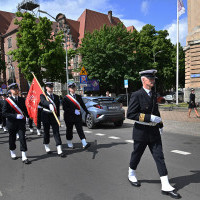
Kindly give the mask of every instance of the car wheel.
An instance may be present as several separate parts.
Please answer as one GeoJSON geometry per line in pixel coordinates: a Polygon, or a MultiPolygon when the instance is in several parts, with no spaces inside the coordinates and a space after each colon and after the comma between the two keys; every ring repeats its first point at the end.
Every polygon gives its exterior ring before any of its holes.
{"type": "Polygon", "coordinates": [[[123,124],[123,120],[115,122],[114,121],[114,125],[117,127],[121,127],[123,124]]]}
{"type": "Polygon", "coordinates": [[[94,123],[93,116],[90,114],[88,114],[86,118],[86,126],[90,129],[94,128],[95,124],[94,123]]]}

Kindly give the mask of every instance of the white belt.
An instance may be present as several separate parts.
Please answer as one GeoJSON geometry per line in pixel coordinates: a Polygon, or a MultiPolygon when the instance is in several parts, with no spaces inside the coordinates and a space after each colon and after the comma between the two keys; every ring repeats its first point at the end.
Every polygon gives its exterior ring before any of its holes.
{"type": "Polygon", "coordinates": [[[43,108],[43,112],[44,111],[51,113],[52,113],[52,111],[45,108],[43,108]]]}
{"type": "Polygon", "coordinates": [[[143,122],[137,121],[134,123],[136,123],[149,126],[156,126],[158,124],[154,122],[143,122]]]}

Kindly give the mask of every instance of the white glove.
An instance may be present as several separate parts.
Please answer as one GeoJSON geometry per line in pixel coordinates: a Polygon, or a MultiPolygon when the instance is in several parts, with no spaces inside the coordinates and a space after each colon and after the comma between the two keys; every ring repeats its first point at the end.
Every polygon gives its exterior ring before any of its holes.
{"type": "Polygon", "coordinates": [[[49,109],[52,111],[54,111],[54,106],[51,104],[49,104],[49,109]]]}
{"type": "Polygon", "coordinates": [[[163,133],[163,128],[159,128],[160,134],[161,136],[163,133]]]}
{"type": "Polygon", "coordinates": [[[152,122],[159,123],[163,120],[159,117],[154,115],[151,115],[151,119],[149,120],[152,122]]]}
{"type": "Polygon", "coordinates": [[[76,115],[80,115],[80,111],[76,109],[75,108],[75,113],[76,115]]]}
{"type": "Polygon", "coordinates": [[[23,119],[25,117],[21,114],[17,114],[17,117],[15,118],[19,119],[23,119]]]}

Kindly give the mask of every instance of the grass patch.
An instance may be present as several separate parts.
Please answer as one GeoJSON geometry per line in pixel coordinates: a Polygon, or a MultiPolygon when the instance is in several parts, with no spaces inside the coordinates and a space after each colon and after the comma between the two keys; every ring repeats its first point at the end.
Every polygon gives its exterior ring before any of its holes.
{"type": "Polygon", "coordinates": [[[183,103],[179,103],[178,106],[175,104],[177,103],[164,104],[160,104],[160,107],[167,107],[165,108],[171,107],[180,107],[187,108],[188,106],[188,104],[184,102],[183,103]]]}

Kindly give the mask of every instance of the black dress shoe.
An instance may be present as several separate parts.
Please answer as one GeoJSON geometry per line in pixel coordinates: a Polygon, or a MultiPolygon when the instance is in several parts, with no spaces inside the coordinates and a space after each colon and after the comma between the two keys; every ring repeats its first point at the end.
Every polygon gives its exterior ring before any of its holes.
{"type": "Polygon", "coordinates": [[[136,187],[140,187],[141,185],[139,181],[135,182],[133,182],[128,179],[132,186],[136,187]]]}
{"type": "Polygon", "coordinates": [[[47,151],[49,152],[45,152],[48,154],[52,154],[52,151],[47,151]]]}
{"type": "Polygon", "coordinates": [[[68,149],[75,149],[74,145],[73,147],[69,147],[67,146],[68,149]]]}
{"type": "Polygon", "coordinates": [[[19,158],[17,157],[11,157],[12,160],[17,160],[19,158]]]}
{"type": "Polygon", "coordinates": [[[67,156],[63,153],[57,155],[62,158],[66,157],[67,156]]]}
{"type": "Polygon", "coordinates": [[[24,164],[31,164],[31,160],[30,162],[27,158],[26,160],[22,161],[24,164]]]}
{"type": "Polygon", "coordinates": [[[160,192],[164,195],[167,195],[171,197],[176,199],[180,199],[181,197],[181,195],[174,190],[172,191],[164,191],[160,192]]]}
{"type": "Polygon", "coordinates": [[[89,148],[91,145],[90,143],[87,143],[87,145],[83,147],[84,150],[89,148]]]}

